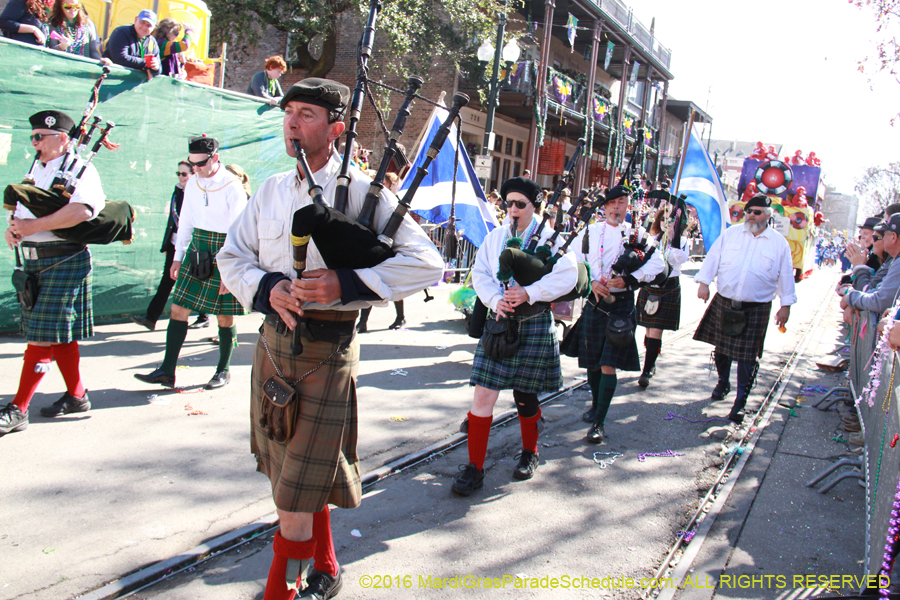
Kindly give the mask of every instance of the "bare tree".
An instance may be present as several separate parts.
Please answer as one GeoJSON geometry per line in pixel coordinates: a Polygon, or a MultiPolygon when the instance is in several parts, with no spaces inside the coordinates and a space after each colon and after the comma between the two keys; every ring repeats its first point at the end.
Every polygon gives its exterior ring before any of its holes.
{"type": "Polygon", "coordinates": [[[900,162],[895,162],[885,166],[869,167],[861,177],[856,180],[855,191],[861,199],[869,214],[874,214],[884,209],[891,204],[900,202],[900,162]]]}

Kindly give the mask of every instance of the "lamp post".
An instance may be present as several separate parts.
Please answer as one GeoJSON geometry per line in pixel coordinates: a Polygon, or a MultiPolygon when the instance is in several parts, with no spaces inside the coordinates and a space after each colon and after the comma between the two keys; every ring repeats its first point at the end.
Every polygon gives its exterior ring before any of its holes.
{"type": "MultiPolygon", "coordinates": [[[[482,151],[482,156],[489,156],[493,145],[493,130],[495,110],[498,103],[499,87],[500,87],[499,72],[501,59],[505,62],[507,67],[506,72],[508,78],[511,65],[518,60],[520,53],[520,48],[514,40],[503,46],[503,41],[507,19],[505,14],[500,13],[498,17],[496,44],[492,45],[486,40],[477,50],[477,59],[484,63],[494,60],[492,75],[489,86],[488,103],[482,151]]],[[[490,175],[484,179],[484,186],[487,190],[490,175]]]]}

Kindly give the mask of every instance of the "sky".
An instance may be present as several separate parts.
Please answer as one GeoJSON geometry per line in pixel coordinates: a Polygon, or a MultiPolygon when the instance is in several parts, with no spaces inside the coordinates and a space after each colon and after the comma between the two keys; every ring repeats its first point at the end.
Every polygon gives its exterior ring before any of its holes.
{"type": "Polygon", "coordinates": [[[869,76],[858,71],[858,62],[875,54],[876,24],[870,9],[858,9],[845,0],[759,0],[741,3],[706,0],[675,2],[668,0],[622,0],[634,10],[635,17],[648,27],[655,16],[655,38],[672,51],[670,97],[680,100],[691,100],[712,116],[712,139],[719,139],[784,144],[781,155],[792,155],[799,148],[805,157],[812,150],[821,161],[825,181],[837,193],[854,194],[853,187],[866,168],[900,160],[900,118],[893,128],[889,122],[900,110],[900,84],[888,75],[869,76]]]}

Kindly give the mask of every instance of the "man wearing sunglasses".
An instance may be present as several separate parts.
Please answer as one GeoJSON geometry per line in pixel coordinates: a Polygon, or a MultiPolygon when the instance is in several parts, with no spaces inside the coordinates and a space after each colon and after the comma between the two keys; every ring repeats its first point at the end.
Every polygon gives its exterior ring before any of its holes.
{"type": "Polygon", "coordinates": [[[139,12],[133,25],[123,25],[114,29],[107,42],[103,56],[121,66],[132,69],[146,72],[149,79],[160,74],[159,47],[154,38],[150,35],[157,23],[157,16],[154,11],[146,9],[139,12]]]}
{"type": "Polygon", "coordinates": [[[728,418],[737,425],[743,421],[743,411],[756,377],[774,297],[779,296],[781,306],[775,316],[776,326],[783,327],[789,319],[791,305],[797,301],[790,247],[784,237],[767,225],[774,212],[769,196],[758,194],[745,204],[745,223],[727,228],[714,243],[695,279],[699,284],[698,297],[707,303],[710,296],[709,285],[716,279],[717,291],[693,338],[715,346],[714,359],[719,380],[712,393],[712,400],[723,400],[730,391],[730,373],[732,361],[737,361],[737,395],[728,418]]]}
{"type": "Polygon", "coordinates": [[[859,311],[869,311],[880,315],[885,311],[890,308],[897,293],[900,288],[900,261],[896,260],[900,250],[900,213],[891,216],[874,227],[875,236],[881,236],[884,250],[890,257],[890,264],[886,260],[887,270],[879,269],[878,273],[883,277],[873,285],[871,284],[862,292],[854,281],[854,289],[844,289],[841,304],[842,309],[850,308],[859,311]]]}
{"type": "MultiPolygon", "coordinates": [[[[23,255],[25,273],[38,273],[40,287],[36,302],[29,308],[22,306],[21,317],[27,344],[18,390],[12,402],[0,410],[0,435],[26,429],[28,425],[28,406],[42,378],[50,369],[50,362],[55,360],[65,380],[67,391],[57,402],[41,409],[42,416],[51,417],[89,410],[91,405],[80,375],[80,353],[78,341],[93,336],[93,323],[91,285],[91,256],[86,245],[66,242],[51,231],[67,228],[96,217],[106,204],[99,176],[92,163],[86,169],[67,205],[52,214],[37,219],[22,203],[17,204],[5,236],[7,244],[23,255]]],[[[38,158],[32,173],[36,189],[49,190],[70,142],[68,133],[74,126],[73,120],[61,111],[45,110],[31,116],[31,144],[38,158]]]]}
{"type": "Polygon", "coordinates": [[[236,338],[234,316],[248,313],[222,283],[215,257],[224,244],[228,228],[246,206],[247,196],[239,180],[219,162],[218,141],[212,138],[200,136],[190,138],[188,162],[194,172],[185,185],[184,198],[177,231],[174,254],[170,275],[176,282],[167,333],[165,356],[161,367],[148,374],[134,374],[140,381],[174,388],[177,361],[188,330],[188,319],[192,310],[215,315],[218,321],[219,361],[214,375],[207,385],[207,389],[221,388],[230,382],[229,368],[236,338]]]}

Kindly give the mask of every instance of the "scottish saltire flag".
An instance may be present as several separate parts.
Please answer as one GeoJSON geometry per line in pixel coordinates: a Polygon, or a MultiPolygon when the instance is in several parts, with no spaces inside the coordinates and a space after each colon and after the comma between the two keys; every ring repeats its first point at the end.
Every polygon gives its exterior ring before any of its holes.
{"type": "MultiPolygon", "coordinates": [[[[457,175],[455,210],[456,228],[460,235],[477,247],[481,245],[486,235],[499,225],[493,210],[489,205],[465,149],[460,151],[457,175]]],[[[457,131],[455,122],[441,150],[428,169],[428,174],[422,182],[412,202],[412,211],[431,222],[441,224],[445,227],[450,215],[457,131]]],[[[443,120],[447,118],[448,110],[436,107],[420,140],[417,152],[410,169],[403,181],[398,196],[402,198],[415,176],[418,168],[423,165],[427,152],[443,120]]]]}
{"type": "Polygon", "coordinates": [[[683,165],[679,170],[680,174],[673,185],[677,195],[683,194],[687,196],[686,203],[696,207],[706,251],[710,249],[713,244],[726,227],[727,203],[724,191],[720,179],[699,135],[692,130],[689,140],[682,157],[683,165]]]}

